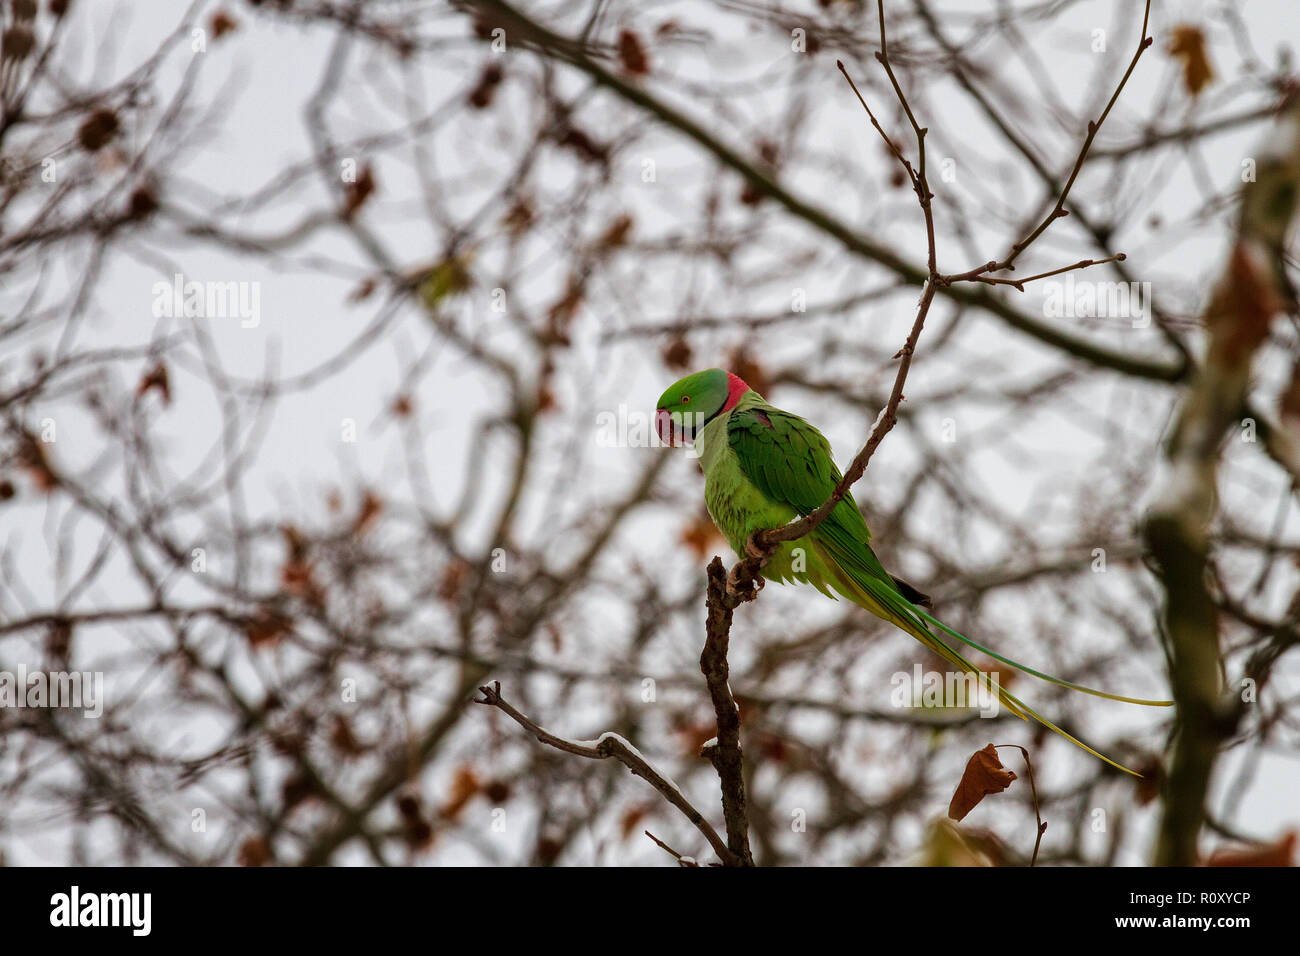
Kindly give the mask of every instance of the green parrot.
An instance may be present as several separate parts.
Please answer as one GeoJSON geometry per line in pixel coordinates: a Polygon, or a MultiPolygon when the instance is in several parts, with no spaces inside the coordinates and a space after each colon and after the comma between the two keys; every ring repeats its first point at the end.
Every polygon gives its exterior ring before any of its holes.
{"type": "MultiPolygon", "coordinates": [[[[674,383],[659,399],[655,427],[666,444],[693,443],[705,476],[705,502],[715,524],[739,556],[750,555],[748,543],[753,532],[779,527],[815,510],[829,498],[841,477],[825,437],[805,420],[773,406],[735,374],[716,368],[693,373],[674,383]]],[[[1084,744],[1024,704],[955,651],[940,633],[962,642],[1007,665],[1044,680],[1075,690],[1109,699],[1153,706],[1169,706],[1172,701],[1153,701],[1110,694],[1047,675],[991,651],[943,624],[924,609],[931,606],[925,595],[887,572],[869,546],[870,532],[852,496],[847,494],[821,523],[803,538],[780,543],[762,572],[766,579],[807,582],[834,599],[837,593],[903,630],[963,672],[973,674],[997,694],[1002,705],[1024,720],[1030,717],[1108,764],[1136,776],[1141,776],[1084,744]]]]}

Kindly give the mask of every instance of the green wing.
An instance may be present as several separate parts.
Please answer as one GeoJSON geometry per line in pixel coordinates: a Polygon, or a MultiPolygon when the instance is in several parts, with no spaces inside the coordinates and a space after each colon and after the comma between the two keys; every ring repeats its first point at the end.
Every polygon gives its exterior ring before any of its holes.
{"type": "MultiPolygon", "coordinates": [[[[728,422],[728,439],[745,476],[768,498],[791,506],[802,515],[810,514],[830,497],[842,475],[832,459],[828,441],[816,428],[797,416],[769,407],[733,412],[728,422]]],[[[848,493],[813,532],[813,536],[824,542],[841,562],[855,564],[898,594],[897,587],[869,546],[870,532],[852,496],[848,493]]]]}

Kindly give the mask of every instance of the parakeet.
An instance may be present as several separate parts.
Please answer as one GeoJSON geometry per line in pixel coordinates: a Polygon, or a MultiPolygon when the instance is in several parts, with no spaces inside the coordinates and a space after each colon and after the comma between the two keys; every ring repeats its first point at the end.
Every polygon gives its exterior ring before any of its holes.
{"type": "MultiPolygon", "coordinates": [[[[804,419],[773,406],[735,374],[716,368],[693,373],[674,383],[659,399],[655,427],[666,444],[693,443],[705,477],[705,502],[715,524],[739,556],[748,556],[747,544],[753,532],[777,528],[815,510],[829,498],[841,477],[825,437],[804,419]]],[[[1031,718],[1109,764],[1128,773],[1137,774],[1092,749],[1025,705],[955,651],[946,638],[956,639],[1009,666],[1058,685],[1108,699],[1164,707],[1172,701],[1154,701],[1114,695],[1055,678],[1008,659],[972,641],[930,615],[928,597],[887,572],[870,547],[870,531],[850,493],[808,536],[779,545],[761,573],[767,580],[809,582],[829,596],[841,595],[908,633],[961,671],[977,675],[982,683],[997,692],[1001,704],[1023,719],[1031,718]]]]}

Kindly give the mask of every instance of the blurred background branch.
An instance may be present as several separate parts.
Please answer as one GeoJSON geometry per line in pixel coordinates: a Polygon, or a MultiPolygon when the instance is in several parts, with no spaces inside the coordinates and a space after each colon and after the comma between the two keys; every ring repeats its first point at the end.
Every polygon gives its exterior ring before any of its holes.
{"type": "Polygon", "coordinates": [[[1300,197],[1300,97],[1294,97],[1261,152],[1258,177],[1243,188],[1238,229],[1227,266],[1211,296],[1204,321],[1209,334],[1208,354],[1177,414],[1167,448],[1169,472],[1146,520],[1146,535],[1166,589],[1165,625],[1170,645],[1172,682],[1178,708],[1178,726],[1154,860],[1157,865],[1190,866],[1199,861],[1199,834],[1205,818],[1210,779],[1222,746],[1232,736],[1257,683],[1254,676],[1224,687],[1218,616],[1206,571],[1209,553],[1208,527],[1216,508],[1216,478],[1221,446],[1229,429],[1244,419],[1254,357],[1268,337],[1272,323],[1283,310],[1296,311],[1286,277],[1285,244],[1300,197]]]}

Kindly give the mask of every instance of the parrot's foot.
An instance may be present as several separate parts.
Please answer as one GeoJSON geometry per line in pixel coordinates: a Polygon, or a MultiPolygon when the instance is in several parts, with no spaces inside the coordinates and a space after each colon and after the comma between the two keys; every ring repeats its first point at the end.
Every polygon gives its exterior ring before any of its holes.
{"type": "Polygon", "coordinates": [[[766,560],[770,558],[776,549],[776,545],[765,546],[757,541],[757,532],[747,537],[745,543],[745,550],[747,555],[752,558],[766,560]]]}
{"type": "Polygon", "coordinates": [[[727,593],[744,601],[753,600],[763,588],[766,580],[758,573],[742,573],[743,562],[732,567],[727,576],[726,585],[727,593]]]}

